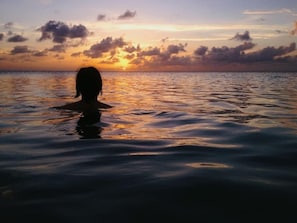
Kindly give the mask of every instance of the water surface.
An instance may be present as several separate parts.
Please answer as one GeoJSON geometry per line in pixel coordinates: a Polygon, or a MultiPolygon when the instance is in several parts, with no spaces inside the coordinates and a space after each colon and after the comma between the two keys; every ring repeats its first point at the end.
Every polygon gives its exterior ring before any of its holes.
{"type": "Polygon", "coordinates": [[[0,73],[0,96],[1,117],[0,128],[0,217],[8,222],[21,222],[24,218],[30,222],[192,222],[256,222],[274,220],[281,222],[295,222],[297,202],[297,73],[121,73],[103,72],[103,93],[100,100],[113,106],[112,109],[100,111],[100,121],[90,125],[80,125],[81,114],[73,111],[56,110],[51,107],[74,101],[75,89],[75,72],[51,72],[35,73],[26,72],[22,73],[0,73]]]}

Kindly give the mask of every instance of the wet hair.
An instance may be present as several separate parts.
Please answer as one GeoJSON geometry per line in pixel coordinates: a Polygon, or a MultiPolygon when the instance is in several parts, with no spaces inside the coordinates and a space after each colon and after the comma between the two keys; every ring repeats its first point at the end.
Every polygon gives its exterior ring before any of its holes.
{"type": "Polygon", "coordinates": [[[76,93],[75,97],[79,97],[81,94],[84,101],[90,101],[97,97],[101,92],[102,94],[102,79],[100,73],[96,68],[92,67],[87,67],[85,68],[81,68],[77,74],[76,79],[76,93]]]}

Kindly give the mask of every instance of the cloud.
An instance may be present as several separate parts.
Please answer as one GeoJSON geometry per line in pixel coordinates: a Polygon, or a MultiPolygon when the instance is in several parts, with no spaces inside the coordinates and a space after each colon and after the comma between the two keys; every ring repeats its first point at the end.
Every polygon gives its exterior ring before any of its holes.
{"type": "Polygon", "coordinates": [[[273,61],[277,59],[277,57],[280,57],[285,55],[296,50],[296,43],[292,43],[288,46],[281,46],[277,48],[275,47],[267,47],[255,52],[248,54],[244,56],[244,61],[247,62],[252,62],[269,61],[273,61]]]}
{"type": "Polygon", "coordinates": [[[104,21],[106,19],[106,15],[104,14],[99,14],[97,17],[97,21],[104,21]]]}
{"type": "Polygon", "coordinates": [[[115,50],[118,48],[122,48],[128,44],[122,39],[124,38],[119,38],[113,39],[112,37],[108,37],[104,39],[100,42],[100,43],[92,45],[89,50],[86,50],[83,52],[85,56],[87,56],[93,58],[97,58],[101,57],[104,53],[111,52],[109,53],[114,54],[115,50]]]}
{"type": "Polygon", "coordinates": [[[81,52],[75,52],[77,53],[72,53],[71,56],[74,57],[79,57],[81,54],[81,52]]]}
{"type": "Polygon", "coordinates": [[[2,33],[0,33],[0,40],[1,42],[4,38],[4,34],[2,33]]]}
{"type": "Polygon", "coordinates": [[[181,44],[177,45],[168,45],[166,52],[166,54],[170,54],[168,55],[174,54],[178,54],[180,52],[184,52],[186,51],[185,48],[187,45],[188,44],[181,44]]]}
{"type": "Polygon", "coordinates": [[[179,66],[189,64],[191,63],[191,57],[189,56],[179,56],[178,54],[182,52],[186,52],[186,48],[187,44],[186,43],[184,44],[172,44],[168,45],[165,49],[163,46],[159,47],[150,47],[146,49],[142,50],[141,50],[139,46],[139,50],[136,55],[134,54],[129,54],[127,58],[128,59],[132,58],[131,59],[130,64],[132,64],[140,66],[147,68],[156,68],[172,66],[179,66]]]}
{"type": "Polygon", "coordinates": [[[54,45],[53,47],[48,50],[54,52],[62,53],[66,52],[66,46],[64,45],[54,45]]]}
{"type": "Polygon", "coordinates": [[[14,25],[13,22],[8,22],[4,24],[4,28],[7,29],[11,29],[13,26],[14,25]]]}
{"type": "Polygon", "coordinates": [[[194,55],[199,56],[204,56],[206,53],[208,49],[209,48],[205,46],[201,46],[194,51],[194,55]]]}
{"type": "Polygon", "coordinates": [[[293,30],[291,32],[292,35],[297,35],[297,21],[295,21],[293,30]]]}
{"type": "Polygon", "coordinates": [[[170,44],[172,45],[168,45],[166,50],[160,54],[160,59],[163,60],[168,60],[173,59],[170,57],[174,54],[179,54],[181,52],[186,52],[185,47],[188,45],[186,44],[180,44],[176,45],[170,44]]]}
{"type": "Polygon", "coordinates": [[[38,51],[33,53],[33,56],[38,57],[48,56],[47,55],[47,50],[43,50],[45,51],[38,51]]]}
{"type": "Polygon", "coordinates": [[[85,38],[90,34],[88,30],[85,26],[80,24],[80,25],[69,26],[63,22],[50,20],[52,21],[47,22],[47,23],[43,26],[38,29],[38,31],[41,31],[41,36],[38,41],[48,40],[46,39],[51,39],[56,43],[64,43],[67,39],[68,38],[72,39],[75,38],[81,38],[81,39],[85,38]]]}
{"type": "Polygon", "coordinates": [[[160,42],[164,43],[170,38],[168,37],[166,37],[160,40],[162,41],[160,42]]]}
{"type": "Polygon", "coordinates": [[[208,61],[211,62],[215,62],[213,61],[220,62],[236,62],[241,61],[244,54],[245,54],[245,50],[247,50],[252,49],[255,45],[254,43],[250,42],[246,42],[236,47],[229,47],[225,46],[221,47],[212,47],[209,51],[206,46],[202,46],[198,48],[194,51],[194,55],[197,56],[203,56],[203,58],[204,62],[208,61]]]}
{"type": "Polygon", "coordinates": [[[7,41],[10,42],[23,42],[28,40],[28,39],[20,35],[15,35],[9,38],[8,39],[7,41]]]}
{"type": "Polygon", "coordinates": [[[112,64],[117,63],[121,60],[120,59],[116,57],[112,57],[114,58],[111,58],[107,60],[103,60],[99,63],[104,64],[112,64]]]}
{"type": "Polygon", "coordinates": [[[131,60],[135,58],[135,54],[129,54],[124,57],[124,58],[128,60],[131,60]]]}
{"type": "Polygon", "coordinates": [[[129,19],[135,17],[136,15],[136,11],[133,12],[133,11],[128,10],[117,18],[120,20],[129,19]]]}
{"type": "Polygon", "coordinates": [[[138,47],[132,46],[128,46],[124,48],[124,51],[129,53],[138,52],[141,50],[139,45],[136,46],[138,47]]]}
{"type": "Polygon", "coordinates": [[[138,54],[138,55],[142,57],[145,56],[158,56],[162,53],[161,52],[160,48],[156,47],[151,47],[146,50],[142,51],[138,54]]]}
{"type": "Polygon", "coordinates": [[[142,59],[144,58],[137,58],[139,57],[136,58],[129,62],[129,64],[137,65],[137,66],[142,64],[144,60],[142,59]]]}
{"type": "Polygon", "coordinates": [[[219,48],[213,47],[209,53],[207,58],[214,61],[230,61],[228,62],[238,61],[240,60],[240,56],[243,55],[244,50],[247,50],[252,48],[256,45],[252,43],[245,43],[243,44],[233,48],[226,47],[226,46],[219,48]]]}
{"type": "Polygon", "coordinates": [[[243,34],[237,33],[233,38],[232,36],[231,40],[246,41],[251,41],[252,39],[250,36],[249,31],[245,31],[243,34]]]}
{"type": "Polygon", "coordinates": [[[157,56],[161,59],[167,59],[173,54],[177,54],[180,52],[184,52],[186,51],[185,48],[187,45],[188,44],[180,44],[176,45],[170,44],[172,45],[168,45],[166,49],[164,50],[158,47],[150,47],[147,49],[140,52],[139,52],[138,56],[142,57],[147,56],[157,56]]]}
{"type": "Polygon", "coordinates": [[[69,37],[72,38],[86,38],[89,34],[89,32],[86,27],[80,24],[81,25],[75,25],[71,27],[70,28],[69,37]]]}
{"type": "Polygon", "coordinates": [[[169,60],[165,61],[165,64],[163,61],[163,65],[167,65],[168,67],[168,65],[181,66],[189,65],[193,62],[192,61],[190,56],[177,56],[176,55],[172,56],[169,60]]]}
{"type": "Polygon", "coordinates": [[[297,14],[290,9],[284,8],[276,10],[247,10],[243,11],[243,14],[246,15],[265,15],[282,14],[288,14],[293,15],[297,14]]]}
{"type": "Polygon", "coordinates": [[[170,45],[166,48],[160,47],[150,47],[136,54],[131,54],[125,58],[131,60],[130,63],[141,69],[169,70],[173,69],[178,70],[195,70],[204,69],[209,70],[232,69],[232,64],[236,64],[243,67],[247,70],[252,64],[254,68],[258,64],[272,64],[288,62],[292,63],[296,63],[296,57],[288,56],[288,54],[296,50],[296,44],[293,43],[288,46],[272,47],[268,47],[255,51],[248,51],[255,47],[255,44],[251,42],[245,42],[235,47],[228,47],[226,46],[209,48],[205,46],[200,46],[194,51],[192,55],[182,55],[178,54],[185,51],[186,44],[170,45]]]}
{"type": "MultiPolygon", "coordinates": [[[[213,47],[209,50],[205,47],[201,46],[194,51],[194,56],[203,56],[203,63],[221,62],[222,63],[240,63],[245,64],[243,63],[262,62],[272,62],[280,60],[284,61],[292,58],[290,57],[286,57],[287,54],[293,52],[296,48],[296,43],[292,43],[288,46],[272,47],[268,47],[255,51],[248,53],[245,51],[251,49],[256,45],[251,42],[246,42],[242,44],[235,47],[229,47],[225,46],[221,47],[213,47]]],[[[198,57],[196,62],[199,62],[198,57]]]]}
{"type": "Polygon", "coordinates": [[[28,46],[16,46],[10,51],[11,55],[13,55],[26,53],[30,53],[33,52],[29,50],[28,46]]]}

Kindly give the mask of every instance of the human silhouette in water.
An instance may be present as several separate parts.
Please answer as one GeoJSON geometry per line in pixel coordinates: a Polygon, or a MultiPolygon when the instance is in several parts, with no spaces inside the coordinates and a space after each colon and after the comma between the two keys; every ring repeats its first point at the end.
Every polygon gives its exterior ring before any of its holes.
{"type": "Polygon", "coordinates": [[[76,93],[75,98],[81,96],[81,100],[76,102],[71,103],[58,107],[55,108],[60,109],[65,109],[79,111],[84,113],[85,114],[92,113],[96,111],[101,108],[108,109],[106,108],[111,108],[111,106],[106,104],[99,101],[98,100],[98,96],[101,92],[102,95],[102,79],[100,73],[96,68],[92,67],[84,67],[86,68],[81,68],[77,74],[76,79],[76,93]]]}
{"type": "Polygon", "coordinates": [[[75,98],[81,96],[81,100],[76,102],[71,103],[61,106],[54,108],[59,109],[64,109],[77,111],[82,113],[77,125],[76,129],[79,135],[80,135],[84,138],[99,138],[102,130],[102,127],[93,124],[100,123],[101,113],[99,109],[107,109],[112,107],[97,100],[100,93],[102,94],[102,79],[100,73],[96,68],[92,67],[88,67],[84,68],[81,68],[77,74],[76,79],[76,93],[75,98]]]}

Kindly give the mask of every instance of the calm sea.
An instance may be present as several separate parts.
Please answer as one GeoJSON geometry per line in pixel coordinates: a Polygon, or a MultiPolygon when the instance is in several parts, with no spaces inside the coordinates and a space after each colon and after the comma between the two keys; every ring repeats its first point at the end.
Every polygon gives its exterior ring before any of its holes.
{"type": "Polygon", "coordinates": [[[75,72],[7,73],[0,73],[0,222],[194,222],[292,222],[297,222],[297,73],[121,73],[103,72],[103,93],[100,100],[113,106],[112,109],[100,111],[100,121],[90,125],[80,125],[81,114],[73,111],[57,110],[52,108],[75,100],[75,72]]]}

